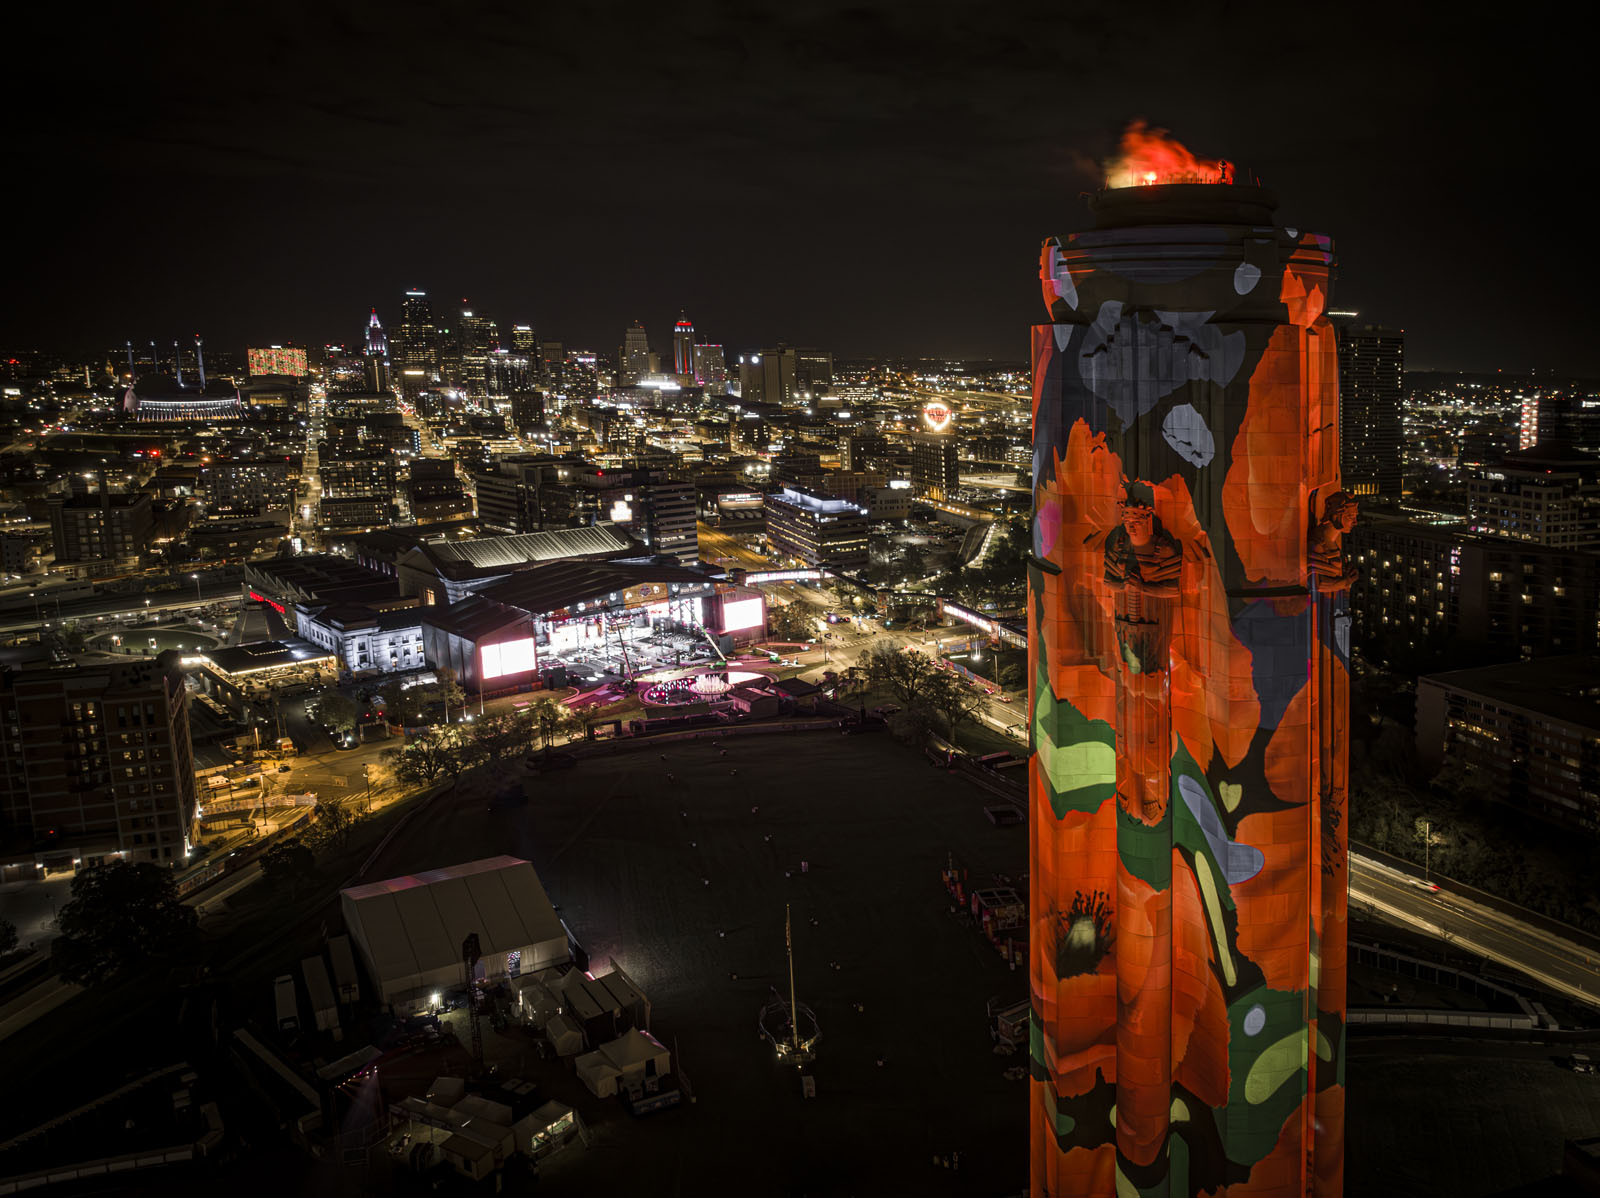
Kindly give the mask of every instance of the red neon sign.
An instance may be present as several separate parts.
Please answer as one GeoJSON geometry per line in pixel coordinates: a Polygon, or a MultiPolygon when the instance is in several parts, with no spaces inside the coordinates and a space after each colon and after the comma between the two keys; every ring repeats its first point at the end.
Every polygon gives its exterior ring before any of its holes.
{"type": "Polygon", "coordinates": [[[251,600],[266,603],[281,614],[285,614],[285,607],[278,603],[252,590],[248,594],[251,600]]]}

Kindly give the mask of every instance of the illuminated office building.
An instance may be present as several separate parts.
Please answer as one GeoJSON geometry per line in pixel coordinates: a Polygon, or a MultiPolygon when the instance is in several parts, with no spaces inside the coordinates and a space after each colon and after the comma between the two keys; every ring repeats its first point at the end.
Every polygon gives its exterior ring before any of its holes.
{"type": "Polygon", "coordinates": [[[431,381],[438,368],[435,324],[426,291],[412,290],[405,293],[402,309],[402,320],[395,338],[395,350],[392,360],[404,379],[408,375],[419,384],[431,381]]]}
{"type": "Polygon", "coordinates": [[[683,379],[693,380],[695,376],[694,326],[685,316],[681,315],[674,328],[674,374],[683,379]]]}
{"type": "Polygon", "coordinates": [[[1404,398],[1404,331],[1355,323],[1353,315],[1334,314],[1339,364],[1341,473],[1344,490],[1358,497],[1400,498],[1403,487],[1402,446],[1402,405],[1404,398]]]}

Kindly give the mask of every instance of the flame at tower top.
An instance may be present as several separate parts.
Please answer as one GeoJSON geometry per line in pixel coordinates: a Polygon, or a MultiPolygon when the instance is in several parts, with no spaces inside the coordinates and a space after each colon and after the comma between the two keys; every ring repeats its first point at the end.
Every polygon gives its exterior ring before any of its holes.
{"type": "Polygon", "coordinates": [[[1152,127],[1142,118],[1131,122],[1123,133],[1119,155],[1104,164],[1105,186],[1113,189],[1172,184],[1233,184],[1234,166],[1229,161],[1196,156],[1164,129],[1152,127]]]}

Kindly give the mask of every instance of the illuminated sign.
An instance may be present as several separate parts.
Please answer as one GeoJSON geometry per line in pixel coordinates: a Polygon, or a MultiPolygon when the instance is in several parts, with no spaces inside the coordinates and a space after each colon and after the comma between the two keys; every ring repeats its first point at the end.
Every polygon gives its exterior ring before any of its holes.
{"type": "Polygon", "coordinates": [[[624,608],[632,608],[665,601],[669,594],[667,584],[657,583],[646,583],[624,589],[623,595],[624,608]]]}
{"type": "Polygon", "coordinates": [[[609,521],[616,523],[625,523],[631,521],[632,515],[632,509],[624,499],[618,499],[613,504],[609,513],[609,521]]]}
{"type": "Polygon", "coordinates": [[[303,377],[309,374],[307,352],[302,348],[272,346],[265,348],[247,348],[248,371],[251,376],[266,375],[288,375],[303,377]]]}
{"type": "Polygon", "coordinates": [[[764,627],[764,604],[762,599],[758,596],[730,601],[725,601],[722,607],[722,632],[732,632],[754,628],[764,627]]]}
{"type": "Polygon", "coordinates": [[[285,607],[253,590],[249,591],[249,598],[253,601],[261,602],[270,606],[281,614],[285,614],[285,607]]]}
{"type": "Polygon", "coordinates": [[[485,645],[480,648],[481,666],[481,678],[485,680],[534,670],[537,666],[537,655],[534,641],[531,637],[485,645]]]}
{"type": "Polygon", "coordinates": [[[943,432],[949,427],[954,415],[953,409],[941,401],[936,400],[930,402],[923,407],[922,414],[923,420],[934,433],[943,432]]]}

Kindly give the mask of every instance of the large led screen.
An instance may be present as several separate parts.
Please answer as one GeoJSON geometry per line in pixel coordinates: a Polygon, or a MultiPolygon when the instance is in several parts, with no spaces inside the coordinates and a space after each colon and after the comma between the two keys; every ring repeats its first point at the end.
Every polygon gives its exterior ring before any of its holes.
{"type": "Polygon", "coordinates": [[[536,668],[536,650],[533,638],[515,640],[481,646],[482,676],[484,680],[530,671],[536,668]]]}
{"type": "Polygon", "coordinates": [[[289,375],[302,378],[309,373],[306,349],[274,346],[265,348],[247,348],[248,371],[251,376],[266,375],[289,375]]]}
{"type": "Polygon", "coordinates": [[[723,603],[723,632],[732,632],[764,626],[764,604],[760,596],[723,603]]]}

